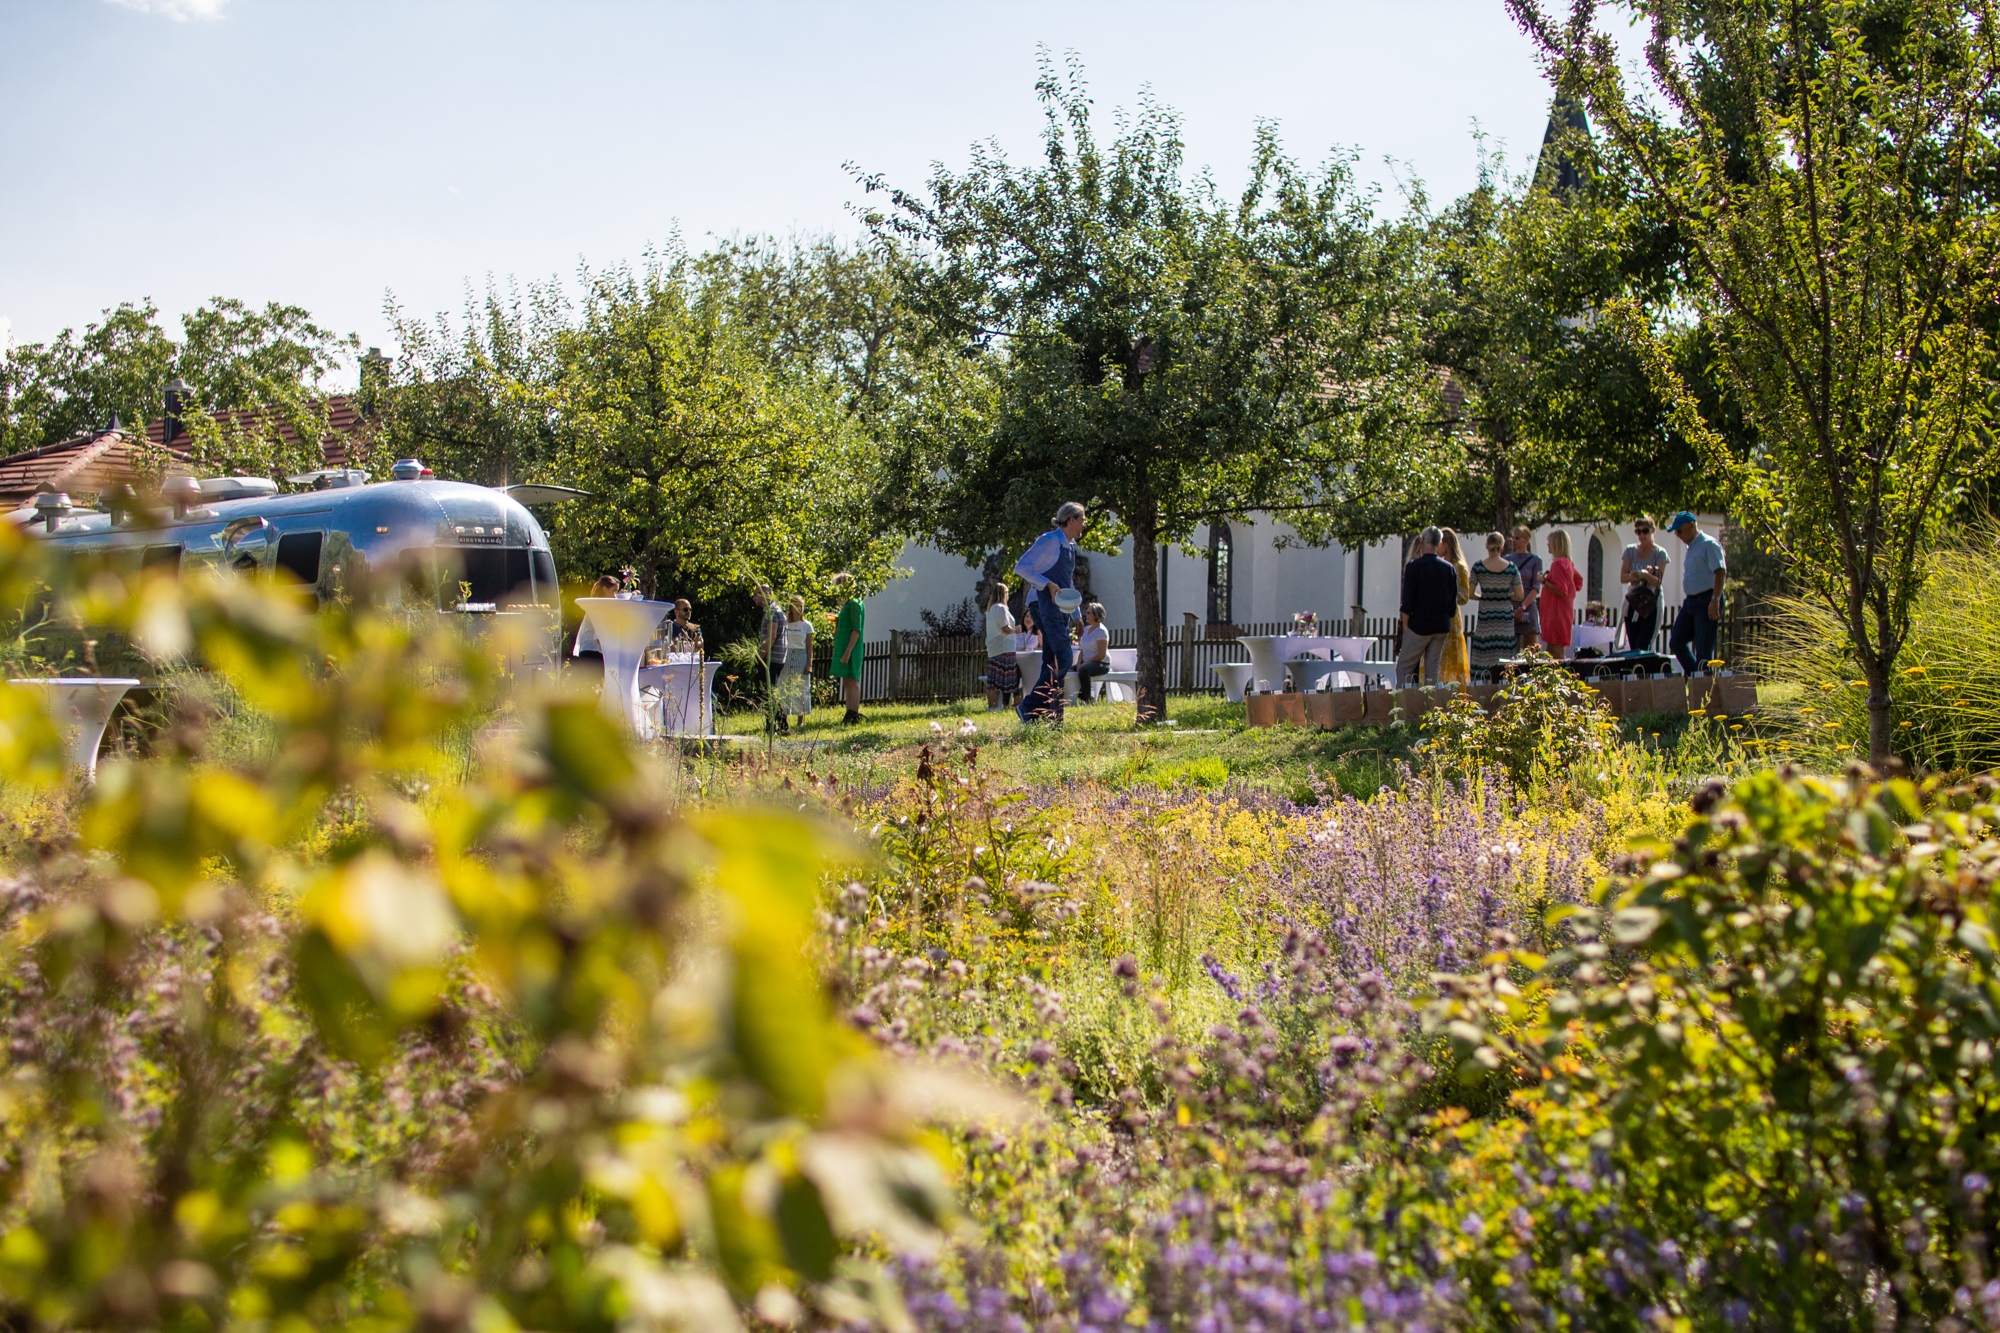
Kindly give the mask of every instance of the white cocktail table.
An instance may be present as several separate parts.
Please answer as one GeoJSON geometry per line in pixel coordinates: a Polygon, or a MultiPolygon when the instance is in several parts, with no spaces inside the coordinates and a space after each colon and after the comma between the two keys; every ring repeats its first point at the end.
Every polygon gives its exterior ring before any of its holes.
{"type": "Polygon", "coordinates": [[[1230,702],[1243,702],[1245,693],[1251,682],[1253,669],[1252,663],[1213,663],[1210,668],[1222,682],[1225,699],[1230,702]]]}
{"type": "Polygon", "coordinates": [[[94,783],[98,750],[111,715],[127,691],[142,684],[137,678],[45,678],[11,680],[10,684],[41,689],[52,721],[65,746],[70,769],[94,783]]]}
{"type": "Polygon", "coordinates": [[[642,667],[638,674],[640,689],[658,689],[661,695],[660,730],[665,734],[679,736],[708,736],[714,733],[712,682],[722,663],[718,661],[698,661],[689,659],[642,667]]]}
{"type": "Polygon", "coordinates": [[[653,730],[640,702],[638,676],[645,649],[655,636],[660,623],[673,611],[673,603],[635,599],[605,598],[579,598],[576,604],[583,610],[599,640],[605,671],[599,704],[605,715],[621,719],[628,730],[636,736],[649,739],[653,730]]]}

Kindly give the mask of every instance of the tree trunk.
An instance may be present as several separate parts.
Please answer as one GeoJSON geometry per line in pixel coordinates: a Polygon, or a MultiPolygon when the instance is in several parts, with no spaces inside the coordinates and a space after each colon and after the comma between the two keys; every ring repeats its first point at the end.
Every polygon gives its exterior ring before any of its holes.
{"type": "Polygon", "coordinates": [[[1893,663],[1882,661],[1878,655],[1875,663],[1863,667],[1869,687],[1868,707],[1869,717],[1869,763],[1879,772],[1884,772],[1892,756],[1889,681],[1893,663]]]}
{"type": "Polygon", "coordinates": [[[1504,534],[1511,534],[1514,512],[1514,501],[1512,493],[1510,460],[1503,446],[1502,451],[1496,456],[1493,467],[1493,479],[1495,511],[1495,529],[1504,534]]]}
{"type": "Polygon", "coordinates": [[[1138,719],[1141,723],[1162,720],[1166,717],[1166,688],[1156,542],[1157,516],[1153,501],[1148,496],[1138,501],[1124,514],[1133,547],[1133,584],[1135,603],[1135,627],[1138,647],[1137,666],[1138,719]]]}

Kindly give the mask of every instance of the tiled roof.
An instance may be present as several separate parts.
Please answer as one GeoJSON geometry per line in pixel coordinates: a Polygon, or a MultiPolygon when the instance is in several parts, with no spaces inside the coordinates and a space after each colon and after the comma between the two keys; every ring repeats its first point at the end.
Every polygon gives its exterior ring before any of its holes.
{"type": "MultiPolygon", "coordinates": [[[[376,427],[380,420],[364,413],[358,396],[344,394],[310,402],[309,407],[327,412],[328,434],[320,443],[326,467],[343,467],[349,463],[348,442],[357,437],[364,437],[376,427]]],[[[237,430],[252,431],[258,426],[260,414],[246,411],[216,413],[214,420],[226,434],[237,430]]],[[[147,439],[158,445],[164,434],[164,419],[157,418],[147,423],[147,439]]],[[[281,419],[278,424],[279,435],[287,444],[297,444],[297,435],[290,425],[281,419]]]]}
{"type": "MultiPolygon", "coordinates": [[[[142,460],[139,437],[121,429],[94,432],[0,459],[0,500],[24,501],[44,487],[80,496],[92,495],[117,482],[128,482],[157,466],[157,455],[142,460]]],[[[185,453],[171,446],[166,452],[172,460],[186,462],[185,453]]]]}

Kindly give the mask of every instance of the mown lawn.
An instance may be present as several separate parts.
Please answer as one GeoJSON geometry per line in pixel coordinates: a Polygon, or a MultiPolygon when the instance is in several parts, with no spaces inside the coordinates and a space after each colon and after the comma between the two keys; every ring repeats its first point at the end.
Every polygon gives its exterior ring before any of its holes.
{"type": "MultiPolygon", "coordinates": [[[[922,747],[970,722],[977,730],[983,765],[998,778],[1026,784],[1094,783],[1116,789],[1187,784],[1216,790],[1232,780],[1305,801],[1315,796],[1313,781],[1364,797],[1398,781],[1398,765],[1409,760],[1420,736],[1410,727],[1374,726],[1325,733],[1291,727],[1257,729],[1246,726],[1243,706],[1214,697],[1176,697],[1169,700],[1168,725],[1137,727],[1133,705],[1102,704],[1069,709],[1062,726],[1023,725],[1009,709],[988,713],[982,699],[932,704],[869,705],[862,724],[842,726],[838,708],[815,712],[787,735],[769,740],[771,755],[814,762],[853,782],[890,781],[910,774],[922,747]]],[[[732,738],[731,749],[764,742],[762,714],[740,713],[719,718],[718,731],[732,738]]]]}

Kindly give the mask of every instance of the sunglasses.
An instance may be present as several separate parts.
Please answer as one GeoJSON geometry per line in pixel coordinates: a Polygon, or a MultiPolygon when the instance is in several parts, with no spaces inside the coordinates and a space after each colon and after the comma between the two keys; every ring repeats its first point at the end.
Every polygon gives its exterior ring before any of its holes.
{"type": "Polygon", "coordinates": [[[1640,526],[1635,528],[1635,533],[1640,534],[1650,534],[1655,530],[1649,526],[1640,526]]]}

